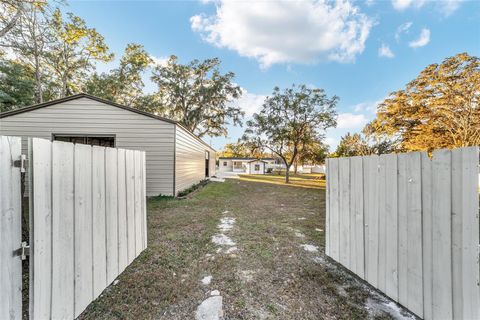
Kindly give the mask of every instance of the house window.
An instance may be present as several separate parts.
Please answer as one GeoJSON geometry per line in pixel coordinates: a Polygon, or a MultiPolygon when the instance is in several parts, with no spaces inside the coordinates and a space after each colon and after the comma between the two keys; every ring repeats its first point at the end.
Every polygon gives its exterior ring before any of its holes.
{"type": "Polygon", "coordinates": [[[115,136],[106,136],[84,135],[53,135],[53,140],[57,141],[61,141],[74,143],[85,144],[93,146],[115,147],[115,136]]]}
{"type": "Polygon", "coordinates": [[[258,171],[260,170],[260,165],[259,164],[255,164],[255,169],[253,170],[258,171]]]}
{"type": "Polygon", "coordinates": [[[227,162],[225,160],[223,163],[223,166],[227,166],[227,162]]]}

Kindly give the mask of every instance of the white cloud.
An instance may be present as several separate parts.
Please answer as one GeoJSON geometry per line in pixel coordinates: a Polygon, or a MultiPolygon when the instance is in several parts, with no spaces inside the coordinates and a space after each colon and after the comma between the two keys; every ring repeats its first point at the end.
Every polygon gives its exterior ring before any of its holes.
{"type": "Polygon", "coordinates": [[[395,57],[394,53],[391,50],[388,45],[382,44],[378,51],[378,54],[380,57],[393,58],[395,57]]]}
{"type": "Polygon", "coordinates": [[[156,67],[156,65],[161,66],[166,66],[168,61],[169,57],[157,57],[150,55],[150,57],[153,61],[153,63],[156,67]]]}
{"type": "Polygon", "coordinates": [[[359,103],[353,106],[352,108],[354,111],[355,112],[363,112],[367,111],[374,114],[377,112],[377,106],[385,100],[382,100],[384,99],[371,102],[373,101],[370,101],[359,103]]]}
{"type": "Polygon", "coordinates": [[[397,28],[397,30],[395,34],[395,38],[397,42],[399,41],[402,34],[404,33],[408,33],[409,31],[409,30],[413,24],[413,22],[406,22],[402,24],[397,28]]]}
{"type": "Polygon", "coordinates": [[[267,96],[265,95],[261,95],[248,92],[247,90],[242,88],[242,96],[237,100],[230,102],[235,106],[240,107],[240,109],[244,111],[247,118],[251,116],[260,110],[263,104],[263,103],[267,96]]]}
{"type": "Polygon", "coordinates": [[[425,4],[426,0],[392,0],[392,4],[395,9],[401,11],[402,11],[410,7],[420,8],[421,7],[425,4]]]}
{"type": "Polygon", "coordinates": [[[331,150],[335,149],[336,145],[337,147],[338,141],[337,139],[333,137],[327,136],[326,138],[325,136],[324,142],[330,147],[330,151],[331,150]]]}
{"type": "Polygon", "coordinates": [[[426,45],[430,42],[430,37],[431,33],[429,29],[425,28],[423,28],[420,33],[419,38],[415,40],[410,42],[409,45],[410,47],[415,48],[422,47],[426,45]]]}
{"type": "Polygon", "coordinates": [[[276,63],[315,63],[322,60],[329,60],[343,62],[353,62],[356,56],[364,51],[366,40],[373,25],[373,20],[361,12],[359,8],[347,0],[340,0],[335,2],[310,0],[306,1],[232,1],[222,0],[217,3],[216,15],[208,16],[204,14],[192,16],[190,20],[192,30],[199,32],[204,40],[216,46],[233,50],[243,56],[257,59],[262,67],[267,68],[276,63]]]}
{"type": "Polygon", "coordinates": [[[403,11],[411,7],[418,9],[424,6],[428,1],[428,4],[432,4],[446,17],[450,16],[454,12],[459,8],[461,4],[464,0],[440,0],[436,1],[418,0],[392,0],[392,4],[395,9],[399,11],[403,11]]]}
{"type": "Polygon", "coordinates": [[[340,113],[338,116],[337,121],[337,128],[340,129],[353,129],[363,127],[368,121],[367,117],[365,115],[361,114],[344,113],[340,113]]]}
{"type": "Polygon", "coordinates": [[[454,13],[460,6],[462,1],[464,0],[444,0],[442,1],[438,1],[438,3],[437,4],[440,11],[446,17],[447,17],[454,13]]]}
{"type": "Polygon", "coordinates": [[[371,6],[375,4],[375,0],[366,0],[365,3],[366,5],[370,7],[371,6]]]}

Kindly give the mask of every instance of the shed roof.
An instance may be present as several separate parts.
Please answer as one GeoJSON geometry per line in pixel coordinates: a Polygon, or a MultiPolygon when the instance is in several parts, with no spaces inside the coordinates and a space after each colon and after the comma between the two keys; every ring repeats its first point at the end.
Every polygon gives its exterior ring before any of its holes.
{"type": "MultiPolygon", "coordinates": [[[[229,160],[246,161],[255,160],[260,160],[257,158],[249,157],[219,157],[220,160],[229,160]]],[[[273,158],[262,158],[261,160],[276,160],[273,158]]]]}
{"type": "Polygon", "coordinates": [[[155,115],[151,113],[147,112],[134,108],[123,105],[85,93],[81,93],[73,95],[66,97],[57,99],[42,103],[24,107],[18,109],[0,113],[0,119],[19,114],[35,110],[54,105],[61,103],[70,101],[82,98],[87,98],[93,100],[116,107],[139,114],[152,118],[174,124],[178,126],[200,142],[213,150],[215,150],[209,145],[178,122],[167,118],[155,115]]]}

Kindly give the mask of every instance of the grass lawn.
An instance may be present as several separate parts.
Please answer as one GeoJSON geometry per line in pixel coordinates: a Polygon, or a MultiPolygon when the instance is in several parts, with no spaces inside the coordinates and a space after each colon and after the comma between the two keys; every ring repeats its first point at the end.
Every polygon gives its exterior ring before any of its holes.
{"type": "MultiPolygon", "coordinates": [[[[186,199],[153,198],[148,201],[148,223],[149,231],[148,248],[127,269],[118,279],[118,283],[109,287],[82,315],[83,319],[194,319],[197,306],[210,295],[211,290],[218,290],[223,298],[224,319],[363,319],[372,315],[365,306],[375,299],[376,294],[366,289],[365,285],[340,268],[324,255],[324,236],[325,200],[324,181],[313,175],[292,177],[292,184],[299,187],[282,185],[280,175],[243,176],[239,179],[229,179],[224,183],[210,183],[186,199]],[[233,229],[223,232],[236,243],[237,251],[229,253],[211,241],[213,236],[222,232],[217,228],[221,217],[235,218],[233,229]],[[309,252],[300,246],[306,244],[318,247],[318,252],[309,252]],[[211,284],[203,285],[200,280],[206,276],[212,276],[211,284]]],[[[374,317],[390,318],[385,312],[379,309],[374,317]]]]}
{"type": "Polygon", "coordinates": [[[251,175],[243,174],[238,176],[243,180],[248,181],[252,181],[268,183],[282,185],[298,187],[312,188],[319,189],[325,189],[325,183],[324,174],[291,174],[289,178],[289,184],[285,184],[285,173],[273,173],[262,175],[251,175]]]}

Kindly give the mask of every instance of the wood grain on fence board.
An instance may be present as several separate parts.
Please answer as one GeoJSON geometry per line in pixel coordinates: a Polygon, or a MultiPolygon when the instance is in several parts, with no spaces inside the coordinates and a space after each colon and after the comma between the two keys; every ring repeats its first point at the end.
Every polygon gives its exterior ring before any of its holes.
{"type": "Polygon", "coordinates": [[[134,150],[126,150],[126,194],[127,224],[127,242],[128,264],[130,264],[134,259],[136,255],[135,244],[135,199],[134,160],[134,150]]]}
{"type": "Polygon", "coordinates": [[[338,159],[330,159],[329,164],[330,186],[330,226],[330,255],[334,260],[339,261],[339,244],[340,246],[339,237],[339,183],[338,168],[339,166],[338,159]]]}
{"type": "Polygon", "coordinates": [[[378,280],[377,276],[378,272],[378,225],[378,164],[378,156],[374,155],[375,156],[369,156],[364,158],[364,188],[366,195],[364,204],[365,208],[366,226],[366,231],[365,243],[367,255],[366,258],[366,280],[377,288],[378,286],[378,280]]]}
{"type": "Polygon", "coordinates": [[[398,301],[398,205],[397,198],[398,194],[397,175],[397,154],[389,154],[381,156],[385,159],[385,211],[384,213],[386,221],[385,230],[386,235],[385,239],[386,243],[386,262],[385,270],[386,274],[385,291],[393,300],[398,301]]]}
{"type": "Polygon", "coordinates": [[[134,151],[134,189],[135,197],[134,206],[135,216],[134,214],[135,222],[135,244],[136,252],[135,256],[138,256],[143,250],[143,236],[142,231],[143,229],[142,224],[143,226],[142,197],[142,185],[141,176],[142,172],[141,161],[141,151],[134,151]]]}
{"type": "MultiPolygon", "coordinates": [[[[452,205],[451,214],[452,249],[452,259],[454,262],[458,262],[462,261],[462,253],[463,249],[462,242],[463,239],[462,234],[462,199],[461,195],[462,191],[462,149],[458,149],[451,152],[451,163],[452,167],[451,172],[452,194],[451,207],[452,205]]],[[[452,263],[452,287],[453,309],[453,318],[458,319],[463,319],[462,311],[463,307],[462,274],[463,269],[461,263],[452,263]]]]}
{"type": "Polygon", "coordinates": [[[351,185],[351,208],[355,217],[354,222],[355,220],[354,226],[355,234],[353,238],[354,244],[353,246],[355,255],[350,258],[354,261],[355,268],[354,272],[363,279],[365,277],[364,244],[364,225],[363,180],[363,162],[362,157],[353,157],[350,159],[351,185]]]}
{"type": "Polygon", "coordinates": [[[94,299],[98,297],[105,287],[107,286],[106,268],[106,215],[105,206],[106,202],[105,197],[105,147],[93,146],[92,149],[92,200],[93,242],[93,281],[94,299]]]}
{"type": "Polygon", "coordinates": [[[479,185],[479,165],[478,161],[479,147],[461,148],[461,161],[462,165],[460,174],[462,182],[462,189],[459,196],[461,197],[462,232],[462,254],[461,259],[458,263],[462,265],[462,280],[460,278],[462,290],[462,316],[466,319],[480,319],[480,309],[479,305],[480,297],[480,288],[479,283],[480,279],[479,254],[478,248],[479,240],[479,216],[475,212],[479,213],[479,197],[477,189],[479,185]]]}
{"type": "Polygon", "coordinates": [[[349,158],[339,158],[339,221],[340,253],[340,261],[344,266],[350,267],[350,237],[351,233],[350,222],[350,173],[349,158]]]}
{"type": "Polygon", "coordinates": [[[126,207],[127,203],[126,184],[126,150],[122,149],[118,149],[118,173],[117,177],[118,185],[117,187],[118,193],[118,247],[119,273],[123,272],[128,264],[128,251],[127,228],[127,211],[126,207]]]}
{"type": "Polygon", "coordinates": [[[146,191],[146,153],[142,151],[141,155],[142,173],[142,179],[143,183],[142,188],[142,199],[143,225],[143,238],[144,244],[143,248],[146,249],[147,247],[147,242],[148,238],[147,231],[147,212],[146,191]]]}
{"type": "Polygon", "coordinates": [[[432,314],[432,318],[437,319],[442,318],[449,319],[453,317],[452,294],[452,268],[451,263],[452,259],[451,250],[451,198],[452,194],[451,189],[451,152],[448,150],[437,150],[433,152],[432,172],[433,184],[433,199],[432,244],[432,264],[433,268],[432,275],[432,293],[433,291],[432,300],[433,307],[432,314]]]}
{"type": "Polygon", "coordinates": [[[407,307],[420,317],[423,317],[423,307],[422,252],[422,219],[421,186],[421,154],[418,152],[407,153],[407,201],[407,293],[407,307]]]}
{"type": "Polygon", "coordinates": [[[407,161],[407,154],[399,154],[397,158],[398,162],[398,300],[402,305],[407,305],[408,301],[407,295],[408,281],[407,272],[408,274],[408,223],[407,200],[407,186],[408,182],[407,161]]]}
{"type": "MultiPolygon", "coordinates": [[[[74,229],[74,145],[70,143],[56,141],[52,143],[52,255],[52,306],[51,315],[53,319],[69,319],[74,318],[74,229]]],[[[43,232],[39,228],[37,234],[43,232]]]]}
{"type": "Polygon", "coordinates": [[[423,314],[425,320],[431,320],[432,319],[432,213],[433,215],[432,208],[432,162],[426,153],[421,153],[422,179],[422,230],[423,252],[423,290],[424,310],[423,314]]]}
{"type": "Polygon", "coordinates": [[[21,138],[17,137],[0,136],[0,143],[0,237],[0,319],[22,319],[22,266],[20,257],[14,257],[11,253],[21,247],[21,205],[20,168],[13,167],[13,161],[20,159],[21,151],[21,138]]]}
{"type": "Polygon", "coordinates": [[[35,270],[32,283],[33,289],[34,304],[32,304],[31,315],[33,319],[46,319],[51,317],[51,301],[52,251],[52,241],[51,237],[52,231],[52,214],[51,197],[52,193],[51,176],[51,169],[52,159],[51,142],[47,140],[33,138],[33,151],[34,155],[33,160],[33,206],[34,226],[33,239],[30,241],[33,246],[33,262],[35,270]]]}
{"type": "Polygon", "coordinates": [[[387,181],[386,164],[386,160],[384,156],[380,156],[378,160],[378,231],[378,261],[377,284],[377,288],[383,292],[385,292],[386,288],[386,284],[387,244],[386,239],[387,241],[386,226],[387,228],[386,215],[386,200],[387,196],[386,191],[387,181]]]}
{"type": "Polygon", "coordinates": [[[119,244],[118,231],[118,192],[117,187],[118,179],[118,168],[117,149],[111,148],[106,148],[105,153],[105,195],[106,203],[105,201],[106,223],[106,264],[107,282],[108,284],[112,283],[119,273],[119,265],[118,248],[119,244]]]}
{"type": "Polygon", "coordinates": [[[330,195],[329,197],[330,189],[330,180],[331,182],[329,171],[329,163],[330,159],[326,159],[325,161],[325,165],[326,187],[326,207],[325,228],[325,252],[327,256],[330,256],[330,195]]]}
{"type": "Polygon", "coordinates": [[[93,272],[92,268],[93,262],[93,239],[92,234],[93,230],[92,205],[92,155],[91,146],[79,144],[75,144],[75,215],[75,228],[74,232],[75,244],[75,317],[78,317],[93,299],[93,272]]]}

